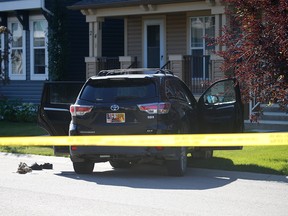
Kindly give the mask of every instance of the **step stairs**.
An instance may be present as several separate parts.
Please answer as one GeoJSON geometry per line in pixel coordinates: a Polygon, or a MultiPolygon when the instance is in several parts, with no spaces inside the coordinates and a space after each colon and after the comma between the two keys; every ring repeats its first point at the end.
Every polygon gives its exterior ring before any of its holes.
{"type": "Polygon", "coordinates": [[[269,105],[267,104],[261,104],[260,107],[262,111],[263,111],[258,120],[258,122],[255,122],[251,123],[249,119],[244,121],[245,125],[245,131],[249,131],[268,132],[275,132],[279,131],[284,132],[288,132],[288,113],[285,111],[281,110],[278,104],[269,105]]]}

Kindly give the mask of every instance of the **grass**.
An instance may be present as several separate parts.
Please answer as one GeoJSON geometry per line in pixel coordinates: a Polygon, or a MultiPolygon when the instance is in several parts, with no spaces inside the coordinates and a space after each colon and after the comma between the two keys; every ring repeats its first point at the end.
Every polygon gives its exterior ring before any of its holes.
{"type": "MultiPolygon", "coordinates": [[[[283,175],[288,175],[288,146],[260,146],[256,147],[244,147],[243,150],[218,151],[214,151],[214,157],[210,159],[193,159],[189,158],[189,167],[213,169],[217,169],[235,171],[240,171],[260,173],[283,175]]],[[[38,127],[36,123],[28,123],[10,122],[0,121],[0,136],[36,136],[47,135],[46,131],[38,127]]],[[[25,154],[53,155],[53,147],[37,147],[9,146],[5,146],[0,148],[0,151],[25,154]]]]}
{"type": "Polygon", "coordinates": [[[52,156],[54,155],[53,148],[53,147],[34,146],[31,147],[29,146],[2,146],[4,147],[0,147],[0,152],[6,152],[20,154],[30,154],[39,155],[52,156]]]}
{"type": "Polygon", "coordinates": [[[260,173],[273,174],[284,175],[288,175],[288,146],[258,146],[256,147],[244,147],[243,150],[218,151],[214,151],[214,155],[213,158],[204,160],[198,159],[189,159],[189,166],[191,167],[228,170],[233,171],[240,171],[260,173]]]}
{"type": "MultiPolygon", "coordinates": [[[[39,127],[38,127],[36,123],[18,122],[17,122],[0,121],[0,137],[15,136],[38,136],[47,135],[47,132],[43,129],[39,127]]],[[[50,156],[53,155],[53,148],[51,147],[37,147],[21,146],[0,146],[0,151],[5,152],[17,153],[24,154],[31,154],[46,155],[50,156]]]]}
{"type": "Polygon", "coordinates": [[[39,127],[38,127],[36,123],[18,122],[12,122],[4,121],[0,121],[0,137],[7,136],[35,136],[46,135],[47,133],[45,130],[39,127]]]}

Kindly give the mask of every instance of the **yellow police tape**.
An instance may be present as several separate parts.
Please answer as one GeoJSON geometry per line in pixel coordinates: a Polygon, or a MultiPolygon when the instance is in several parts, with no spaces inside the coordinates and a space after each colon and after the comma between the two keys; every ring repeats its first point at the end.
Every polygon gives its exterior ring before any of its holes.
{"type": "Polygon", "coordinates": [[[157,146],[175,147],[180,146],[202,147],[248,146],[259,146],[282,145],[288,145],[288,135],[287,131],[282,133],[249,133],[227,134],[191,134],[179,135],[181,134],[173,135],[120,135],[98,136],[48,136],[26,137],[4,137],[0,138],[0,146],[74,146],[127,146],[125,147],[142,146],[150,147],[157,146]]]}

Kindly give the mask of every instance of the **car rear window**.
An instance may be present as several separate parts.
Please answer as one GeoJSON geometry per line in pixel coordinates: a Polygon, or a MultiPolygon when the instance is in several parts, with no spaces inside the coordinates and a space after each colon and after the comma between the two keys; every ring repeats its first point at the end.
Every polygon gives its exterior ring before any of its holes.
{"type": "Polygon", "coordinates": [[[92,80],[86,84],[80,96],[80,99],[99,103],[112,102],[131,101],[136,100],[156,97],[156,87],[154,82],[150,79],[133,79],[112,79],[96,80],[92,80]]]}

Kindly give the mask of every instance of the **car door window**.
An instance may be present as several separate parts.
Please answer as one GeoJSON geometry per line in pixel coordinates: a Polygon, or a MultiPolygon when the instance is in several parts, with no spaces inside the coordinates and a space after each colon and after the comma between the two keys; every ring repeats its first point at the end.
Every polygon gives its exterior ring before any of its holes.
{"type": "Polygon", "coordinates": [[[232,103],[236,102],[236,95],[234,87],[234,81],[232,80],[228,80],[224,82],[219,82],[217,83],[207,90],[203,96],[204,102],[207,105],[218,105],[232,103]]]}
{"type": "Polygon", "coordinates": [[[166,97],[170,99],[172,98],[176,98],[176,94],[175,89],[171,81],[169,79],[165,81],[165,91],[166,97]]]}
{"type": "Polygon", "coordinates": [[[190,105],[194,108],[196,108],[197,101],[196,100],[191,92],[188,88],[183,82],[179,81],[178,80],[179,89],[180,87],[183,95],[184,95],[185,99],[189,105],[190,105]]]}
{"type": "Polygon", "coordinates": [[[185,92],[181,86],[177,81],[174,85],[175,89],[176,96],[179,100],[184,101],[189,104],[190,103],[188,99],[187,101],[187,98],[185,92]]]}

